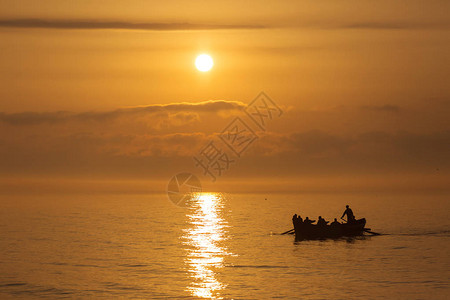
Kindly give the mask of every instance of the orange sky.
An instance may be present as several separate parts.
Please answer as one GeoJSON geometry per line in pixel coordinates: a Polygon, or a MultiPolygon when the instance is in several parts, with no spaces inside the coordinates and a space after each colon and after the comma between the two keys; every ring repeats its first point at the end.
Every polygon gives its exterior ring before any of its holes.
{"type": "Polygon", "coordinates": [[[421,184],[436,190],[448,186],[450,159],[450,95],[449,74],[450,26],[449,1],[200,1],[40,1],[0,1],[0,175],[4,191],[21,182],[47,178],[141,181],[152,180],[164,182],[179,171],[200,172],[191,158],[235,117],[243,114],[239,111],[263,90],[285,111],[281,118],[276,119],[229,172],[217,181],[226,182],[248,178],[270,181],[276,178],[289,178],[290,188],[306,178],[309,186],[340,184],[345,186],[374,185],[383,178],[391,178],[378,186],[387,187],[391,181],[403,186],[421,184]],[[193,65],[197,54],[207,52],[214,58],[215,66],[211,72],[199,73],[193,65]],[[401,178],[415,178],[406,183],[401,178]]]}

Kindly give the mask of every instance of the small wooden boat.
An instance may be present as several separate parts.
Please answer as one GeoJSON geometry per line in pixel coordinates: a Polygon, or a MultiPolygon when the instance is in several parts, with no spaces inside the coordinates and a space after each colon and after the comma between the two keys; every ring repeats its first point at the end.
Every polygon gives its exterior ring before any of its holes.
{"type": "Polygon", "coordinates": [[[362,218],[349,223],[325,225],[317,225],[295,222],[294,223],[295,236],[296,240],[315,239],[338,238],[343,237],[363,235],[365,229],[366,219],[362,218]]]}

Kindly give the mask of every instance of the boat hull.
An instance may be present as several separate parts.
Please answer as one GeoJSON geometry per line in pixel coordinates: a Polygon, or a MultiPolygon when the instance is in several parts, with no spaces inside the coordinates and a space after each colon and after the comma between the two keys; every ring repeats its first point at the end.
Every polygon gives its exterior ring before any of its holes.
{"type": "Polygon", "coordinates": [[[351,223],[347,223],[334,225],[324,225],[322,226],[318,225],[306,224],[302,223],[298,224],[294,224],[295,236],[297,240],[314,239],[339,238],[341,237],[356,236],[364,234],[364,229],[366,222],[365,218],[362,219],[358,219],[351,223]]]}

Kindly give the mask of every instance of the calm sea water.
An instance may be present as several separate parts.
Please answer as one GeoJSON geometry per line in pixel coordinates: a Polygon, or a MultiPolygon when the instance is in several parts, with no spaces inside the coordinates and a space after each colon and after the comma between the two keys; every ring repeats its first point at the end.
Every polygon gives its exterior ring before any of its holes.
{"type": "Polygon", "coordinates": [[[262,299],[268,298],[337,299],[375,299],[379,298],[402,299],[450,299],[450,244],[449,195],[323,195],[287,194],[241,195],[203,194],[189,209],[174,206],[165,195],[135,196],[117,196],[95,195],[14,197],[2,196],[0,203],[0,298],[103,298],[107,299],[122,298],[185,298],[262,299]],[[339,216],[349,203],[357,217],[367,217],[367,226],[385,235],[352,239],[295,242],[293,236],[276,234],[292,228],[291,217],[293,213],[316,218],[319,214],[328,219],[339,216]]]}

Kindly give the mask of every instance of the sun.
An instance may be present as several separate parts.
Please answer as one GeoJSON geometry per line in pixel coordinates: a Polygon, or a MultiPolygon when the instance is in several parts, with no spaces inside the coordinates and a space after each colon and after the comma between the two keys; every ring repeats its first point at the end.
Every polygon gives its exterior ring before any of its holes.
{"type": "Polygon", "coordinates": [[[214,64],[211,56],[207,54],[202,54],[198,56],[197,57],[195,61],[195,65],[198,70],[202,72],[206,72],[211,70],[214,64]]]}

